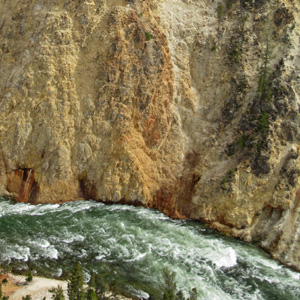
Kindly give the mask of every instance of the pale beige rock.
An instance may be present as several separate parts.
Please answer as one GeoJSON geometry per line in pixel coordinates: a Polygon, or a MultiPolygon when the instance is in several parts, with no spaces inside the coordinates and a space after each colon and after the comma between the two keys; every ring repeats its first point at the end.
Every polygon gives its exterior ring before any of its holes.
{"type": "Polygon", "coordinates": [[[19,200],[36,203],[59,202],[85,198],[111,202],[129,203],[158,208],[172,217],[185,217],[203,221],[220,230],[249,241],[257,241],[282,262],[300,269],[299,216],[297,192],[299,188],[299,155],[300,33],[299,2],[283,0],[261,1],[231,1],[227,7],[222,1],[188,0],[110,0],[55,1],[45,0],[0,0],[0,59],[1,63],[0,74],[0,194],[13,193],[19,200]]]}

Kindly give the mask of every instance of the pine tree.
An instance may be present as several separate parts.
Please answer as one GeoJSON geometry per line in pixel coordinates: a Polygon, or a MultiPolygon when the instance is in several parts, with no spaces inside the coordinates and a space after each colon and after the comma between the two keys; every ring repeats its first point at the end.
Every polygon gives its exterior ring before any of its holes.
{"type": "Polygon", "coordinates": [[[176,295],[176,299],[181,300],[185,300],[185,298],[181,289],[180,291],[178,291],[176,295]]]}
{"type": "Polygon", "coordinates": [[[84,299],[89,300],[98,300],[97,297],[95,290],[91,288],[90,287],[87,291],[86,298],[84,299]]]}
{"type": "Polygon", "coordinates": [[[176,298],[176,289],[175,274],[173,271],[172,274],[169,270],[165,269],[163,270],[163,274],[165,285],[165,290],[163,296],[163,300],[175,300],[176,298]]]}
{"type": "Polygon", "coordinates": [[[96,286],[95,279],[95,273],[93,272],[92,271],[90,279],[88,283],[88,285],[90,288],[94,288],[95,290],[95,284],[96,286]]]}
{"type": "MultiPolygon", "coordinates": [[[[115,279],[111,282],[110,281],[109,288],[109,289],[111,293],[110,299],[117,299],[117,283],[115,279]]],[[[102,298],[105,299],[105,298],[106,297],[102,298]]]]}
{"type": "Polygon", "coordinates": [[[69,300],[84,300],[84,296],[83,279],[82,266],[78,263],[73,270],[70,277],[68,284],[68,292],[69,300]]]}
{"type": "Polygon", "coordinates": [[[98,300],[101,300],[106,299],[105,294],[107,290],[107,288],[101,275],[100,274],[96,274],[98,275],[94,276],[94,284],[96,295],[98,300]]]}
{"type": "Polygon", "coordinates": [[[196,288],[193,288],[191,292],[190,290],[190,296],[188,300],[197,300],[198,293],[196,288]]]}
{"type": "Polygon", "coordinates": [[[176,275],[174,272],[170,272],[168,269],[164,269],[163,272],[164,283],[165,283],[164,291],[162,300],[197,300],[198,293],[196,288],[194,288],[188,293],[190,294],[188,298],[185,298],[182,290],[177,290],[176,282],[175,279],[176,275]]]}

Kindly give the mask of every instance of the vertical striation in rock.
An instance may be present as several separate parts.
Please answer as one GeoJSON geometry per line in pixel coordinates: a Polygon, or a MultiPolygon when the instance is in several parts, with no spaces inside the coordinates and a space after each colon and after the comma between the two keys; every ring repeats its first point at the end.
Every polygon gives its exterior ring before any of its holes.
{"type": "Polygon", "coordinates": [[[86,198],[110,202],[129,203],[157,208],[173,217],[190,218],[207,222],[213,227],[249,241],[257,241],[278,259],[300,270],[299,203],[299,157],[300,33],[299,2],[290,0],[254,1],[230,0],[225,1],[173,0],[78,0],[74,1],[52,0],[0,0],[0,102],[0,193],[14,195],[18,201],[39,203],[58,202],[86,198]]]}

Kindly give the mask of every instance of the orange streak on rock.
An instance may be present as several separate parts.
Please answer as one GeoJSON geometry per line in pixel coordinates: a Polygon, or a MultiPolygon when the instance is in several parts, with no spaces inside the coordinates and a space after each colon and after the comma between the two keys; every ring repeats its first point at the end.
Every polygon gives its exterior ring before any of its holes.
{"type": "Polygon", "coordinates": [[[23,169],[14,171],[8,173],[8,188],[7,186],[8,191],[16,195],[16,200],[19,202],[29,202],[34,183],[35,183],[34,176],[34,171],[31,169],[23,169]]]}

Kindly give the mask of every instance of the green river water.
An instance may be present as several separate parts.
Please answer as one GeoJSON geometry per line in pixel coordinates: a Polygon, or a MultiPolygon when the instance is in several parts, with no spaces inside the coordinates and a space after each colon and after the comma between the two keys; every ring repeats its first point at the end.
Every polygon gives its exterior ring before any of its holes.
{"type": "Polygon", "coordinates": [[[117,280],[120,290],[139,299],[147,299],[150,293],[154,299],[160,299],[162,286],[162,272],[165,267],[176,273],[177,287],[186,291],[197,287],[199,299],[207,300],[248,299],[287,300],[300,299],[300,274],[289,269],[270,259],[269,255],[254,245],[221,235],[196,222],[170,219],[158,211],[121,205],[106,205],[91,201],[82,201],[72,202],[61,205],[34,205],[12,202],[6,199],[0,198],[0,264],[9,266],[15,271],[25,270],[29,267],[37,274],[50,277],[63,278],[78,261],[82,263],[87,281],[92,270],[109,274],[108,280],[117,280]]]}

